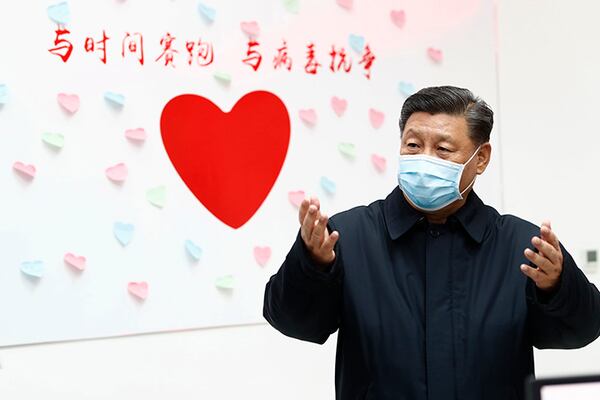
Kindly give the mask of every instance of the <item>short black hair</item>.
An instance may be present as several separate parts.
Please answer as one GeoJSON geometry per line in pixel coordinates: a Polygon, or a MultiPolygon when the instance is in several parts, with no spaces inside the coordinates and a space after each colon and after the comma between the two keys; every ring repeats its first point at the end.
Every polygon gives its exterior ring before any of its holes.
{"type": "Polygon", "coordinates": [[[412,114],[416,112],[426,112],[432,115],[436,114],[461,115],[465,117],[469,130],[469,135],[471,139],[476,145],[480,145],[489,141],[490,135],[493,125],[493,112],[489,106],[480,98],[475,96],[470,90],[452,86],[441,86],[437,87],[430,87],[422,89],[407,98],[402,107],[399,124],[401,135],[403,131],[407,121],[412,114]]]}

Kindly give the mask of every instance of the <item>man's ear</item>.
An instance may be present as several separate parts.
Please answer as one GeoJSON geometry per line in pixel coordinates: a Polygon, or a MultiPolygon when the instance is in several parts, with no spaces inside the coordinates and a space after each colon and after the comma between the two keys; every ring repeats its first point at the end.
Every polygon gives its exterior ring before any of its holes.
{"type": "Polygon", "coordinates": [[[476,156],[477,160],[477,174],[480,175],[485,171],[491,159],[491,154],[492,148],[490,143],[486,141],[480,148],[476,156]]]}

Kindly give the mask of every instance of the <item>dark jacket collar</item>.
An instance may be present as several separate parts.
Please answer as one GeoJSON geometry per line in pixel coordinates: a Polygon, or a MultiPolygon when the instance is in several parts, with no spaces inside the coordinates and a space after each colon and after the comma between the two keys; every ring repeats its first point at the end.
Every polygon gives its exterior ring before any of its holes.
{"type": "MultiPolygon", "coordinates": [[[[412,207],[404,197],[398,186],[387,197],[384,202],[384,215],[389,235],[392,240],[396,240],[407,232],[417,223],[425,219],[425,215],[412,207]]],[[[454,219],[459,222],[462,227],[472,239],[478,243],[482,242],[488,223],[487,213],[484,204],[474,191],[471,191],[465,204],[454,214],[448,219],[454,219]]]]}

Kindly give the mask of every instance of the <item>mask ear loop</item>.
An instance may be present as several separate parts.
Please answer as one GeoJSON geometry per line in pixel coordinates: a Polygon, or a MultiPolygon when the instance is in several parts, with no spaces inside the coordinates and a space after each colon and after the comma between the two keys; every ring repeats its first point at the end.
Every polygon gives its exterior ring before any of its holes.
{"type": "MultiPolygon", "coordinates": [[[[475,175],[475,176],[471,182],[464,190],[460,192],[460,196],[462,200],[463,198],[463,194],[473,186],[477,177],[477,175],[475,175]]],[[[480,145],[473,154],[467,162],[463,164],[463,170],[464,172],[464,167],[472,161],[475,156],[479,151],[481,149],[481,145],[480,145]]],[[[462,171],[461,173],[461,178],[462,176],[462,171]]]]}
{"type": "Polygon", "coordinates": [[[463,164],[465,166],[471,162],[475,156],[479,151],[481,149],[482,145],[480,145],[475,151],[469,159],[468,161],[463,164]]]}
{"type": "Polygon", "coordinates": [[[474,185],[476,178],[476,176],[467,187],[461,192],[460,193],[461,199],[463,199],[463,194],[470,188],[474,185]]]}

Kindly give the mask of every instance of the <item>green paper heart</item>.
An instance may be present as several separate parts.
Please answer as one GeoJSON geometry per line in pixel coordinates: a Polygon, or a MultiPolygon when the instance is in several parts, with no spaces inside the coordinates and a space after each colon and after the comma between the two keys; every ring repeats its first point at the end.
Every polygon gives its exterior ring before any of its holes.
{"type": "Polygon", "coordinates": [[[221,82],[225,84],[229,84],[231,82],[231,78],[232,79],[230,74],[220,71],[217,72],[213,74],[214,78],[221,82]]]}
{"type": "Polygon", "coordinates": [[[160,208],[164,207],[166,200],[166,187],[163,185],[147,190],[146,195],[147,201],[156,206],[160,208]]]}
{"type": "Polygon", "coordinates": [[[295,13],[297,14],[299,11],[299,0],[283,0],[284,6],[288,12],[295,13]]]}
{"type": "Polygon", "coordinates": [[[356,155],[356,147],[354,144],[350,143],[340,143],[338,146],[338,151],[339,149],[340,153],[347,157],[354,159],[356,155]]]}
{"type": "Polygon", "coordinates": [[[60,149],[64,147],[64,135],[57,133],[51,133],[47,132],[42,135],[42,140],[47,144],[58,149],[60,149]]]}
{"type": "Polygon", "coordinates": [[[234,289],[235,285],[235,280],[233,276],[231,275],[225,275],[227,276],[220,277],[216,279],[215,285],[217,288],[222,289],[229,290],[234,289]]]}

